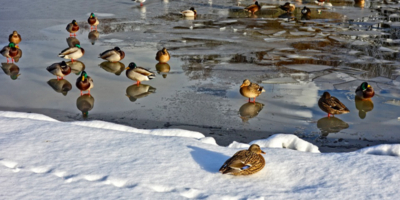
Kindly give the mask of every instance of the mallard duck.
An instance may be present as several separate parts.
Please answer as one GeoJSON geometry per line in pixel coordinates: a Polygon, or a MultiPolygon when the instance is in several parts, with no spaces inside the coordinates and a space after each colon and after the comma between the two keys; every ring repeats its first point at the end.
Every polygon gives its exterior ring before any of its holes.
{"type": "Polygon", "coordinates": [[[170,70],[170,65],[167,63],[157,63],[155,67],[156,67],[157,73],[159,74],[161,73],[163,78],[166,78],[168,73],[170,70]]]}
{"type": "Polygon", "coordinates": [[[241,118],[243,122],[248,122],[249,119],[256,117],[263,108],[264,104],[257,102],[253,103],[249,103],[249,102],[242,105],[239,110],[240,118],[241,118]]]}
{"type": "Polygon", "coordinates": [[[77,20],[73,20],[72,22],[67,25],[66,30],[70,33],[70,37],[71,37],[73,33],[73,36],[77,36],[76,35],[75,33],[79,30],[79,26],[77,22],[75,21],[77,20]]]}
{"type": "Polygon", "coordinates": [[[77,59],[83,56],[85,52],[85,50],[79,45],[75,45],[75,47],[70,47],[63,50],[59,55],[59,57],[66,59],[71,59],[71,62],[74,62],[74,59],[77,59]]]}
{"type": "Polygon", "coordinates": [[[131,0],[138,3],[140,3],[140,6],[143,6],[143,3],[147,0],[131,0]]]}
{"type": "Polygon", "coordinates": [[[76,45],[80,45],[80,41],[75,37],[68,37],[66,40],[67,43],[69,47],[75,47],[76,45]]]}
{"type": "Polygon", "coordinates": [[[88,91],[89,96],[90,94],[90,90],[94,87],[93,80],[90,76],[89,77],[85,71],[82,71],[81,76],[77,78],[76,83],[77,88],[81,91],[81,95],[83,95],[83,91],[88,91]]]}
{"type": "Polygon", "coordinates": [[[155,74],[152,72],[144,68],[136,66],[137,65],[133,62],[132,61],[126,69],[126,75],[128,78],[138,82],[135,84],[139,85],[141,81],[147,81],[151,79],[155,78],[155,74]]]}
{"type": "Polygon", "coordinates": [[[358,111],[359,109],[359,117],[360,119],[364,119],[366,116],[367,112],[368,112],[372,111],[374,107],[374,103],[373,103],[372,99],[368,98],[369,99],[363,99],[357,96],[355,98],[355,106],[358,111]]]}
{"type": "Polygon", "coordinates": [[[93,46],[95,43],[98,39],[100,34],[99,33],[97,30],[92,30],[94,31],[90,31],[88,35],[88,38],[93,46]]]}
{"type": "Polygon", "coordinates": [[[19,52],[18,49],[19,47],[13,43],[8,43],[10,44],[4,47],[3,48],[0,52],[5,58],[6,56],[7,62],[8,64],[9,62],[9,58],[11,58],[11,61],[14,62],[14,57],[18,55],[20,53],[22,57],[22,52],[19,52]]]}
{"type": "Polygon", "coordinates": [[[55,63],[46,68],[50,73],[56,76],[57,76],[57,80],[63,79],[63,77],[71,73],[71,67],[67,65],[65,61],[60,62],[62,63],[55,63]]]}
{"type": "Polygon", "coordinates": [[[93,96],[89,94],[87,94],[79,96],[76,102],[76,105],[78,109],[82,112],[82,116],[83,118],[87,118],[90,110],[92,110],[94,106],[94,98],[93,96]]]}
{"type": "Polygon", "coordinates": [[[19,74],[20,70],[18,66],[13,63],[1,63],[2,65],[2,67],[1,67],[5,74],[9,75],[12,80],[16,80],[21,74],[19,74]]]}
{"type": "Polygon", "coordinates": [[[49,86],[53,88],[57,93],[60,93],[66,96],[69,90],[70,91],[72,89],[72,85],[71,84],[68,80],[64,79],[61,80],[57,79],[52,79],[47,82],[49,86]]]}
{"type": "Polygon", "coordinates": [[[301,11],[303,17],[304,16],[309,17],[311,14],[311,10],[305,6],[304,7],[301,11]]]}
{"type": "Polygon", "coordinates": [[[139,84],[141,85],[131,85],[126,88],[126,95],[129,99],[131,102],[135,102],[137,99],[145,97],[151,94],[151,93],[155,93],[156,90],[157,89],[149,85],[143,84],[139,84]]]}
{"type": "Polygon", "coordinates": [[[348,108],[335,97],[331,96],[329,92],[324,92],[320,99],[319,98],[318,104],[321,110],[322,110],[327,113],[328,113],[328,117],[330,117],[330,115],[343,114],[348,113],[350,112],[348,108]]]}
{"type": "Polygon", "coordinates": [[[265,92],[264,88],[255,83],[251,83],[248,79],[245,79],[240,87],[240,91],[241,95],[245,96],[245,97],[249,98],[249,102],[251,102],[255,103],[256,97],[257,97],[263,92],[265,92]],[[250,98],[254,98],[254,101],[250,101],[250,98]]]}
{"type": "Polygon", "coordinates": [[[10,43],[19,44],[21,42],[21,38],[20,33],[19,35],[17,31],[13,31],[13,33],[9,35],[9,41],[10,43]]]}
{"type": "Polygon", "coordinates": [[[93,26],[95,26],[95,30],[97,30],[97,26],[99,23],[98,19],[96,18],[98,17],[95,17],[94,13],[91,13],[89,19],[88,17],[88,22],[90,26],[90,29],[93,30],[93,26]]]}
{"type": "Polygon", "coordinates": [[[257,0],[255,3],[255,4],[249,6],[243,9],[246,11],[251,12],[251,14],[253,14],[259,10],[261,9],[261,7],[258,2],[257,0]]]}
{"type": "Polygon", "coordinates": [[[359,97],[361,99],[368,99],[373,97],[375,93],[373,89],[367,82],[363,82],[360,86],[358,86],[355,92],[357,97],[359,97]]]}
{"type": "Polygon", "coordinates": [[[191,7],[189,10],[185,10],[181,12],[182,15],[186,17],[193,17],[197,16],[197,11],[193,8],[195,7],[191,7]]]}
{"type": "Polygon", "coordinates": [[[295,9],[295,5],[288,2],[283,5],[280,5],[280,8],[288,13],[290,13],[294,11],[295,9]]]}
{"type": "Polygon", "coordinates": [[[119,47],[115,47],[114,49],[107,50],[100,54],[99,57],[105,60],[107,60],[111,62],[117,62],[121,60],[125,57],[125,53],[119,47]]]}
{"type": "Polygon", "coordinates": [[[219,170],[220,172],[224,174],[241,175],[248,175],[253,174],[263,169],[265,165],[265,161],[262,155],[260,154],[265,154],[265,152],[261,150],[260,146],[256,144],[252,144],[249,148],[248,150],[243,150],[239,151],[226,161],[219,170]]]}
{"type": "Polygon", "coordinates": [[[155,59],[161,63],[165,63],[169,61],[170,59],[170,55],[166,48],[164,47],[163,49],[157,52],[155,59]]]}
{"type": "Polygon", "coordinates": [[[118,76],[125,70],[125,65],[123,63],[119,62],[115,62],[103,61],[99,66],[106,71],[114,74],[118,76]]]}

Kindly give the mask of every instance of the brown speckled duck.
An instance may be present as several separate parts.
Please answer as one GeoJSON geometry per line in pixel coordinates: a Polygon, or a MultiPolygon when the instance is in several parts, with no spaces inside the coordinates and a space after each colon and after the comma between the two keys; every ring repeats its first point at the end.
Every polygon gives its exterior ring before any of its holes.
{"type": "Polygon", "coordinates": [[[76,35],[75,33],[79,30],[79,26],[77,22],[75,21],[77,20],[73,20],[72,22],[67,25],[66,30],[70,33],[70,37],[71,37],[73,33],[73,36],[77,36],[76,35]]]}
{"type": "Polygon", "coordinates": [[[9,35],[9,41],[10,43],[19,44],[21,42],[21,38],[20,33],[19,35],[17,31],[13,31],[13,33],[9,35]]]}
{"type": "Polygon", "coordinates": [[[243,9],[246,11],[251,12],[249,13],[253,14],[259,10],[261,9],[261,7],[258,2],[257,0],[255,3],[255,4],[249,6],[243,9]]]}
{"type": "Polygon", "coordinates": [[[348,113],[350,112],[348,108],[335,97],[331,96],[328,92],[324,92],[320,99],[319,98],[318,105],[319,105],[320,109],[327,113],[328,113],[328,117],[330,117],[330,115],[343,114],[348,113]]]}
{"type": "Polygon", "coordinates": [[[358,86],[355,92],[357,97],[359,97],[361,99],[368,99],[373,97],[375,93],[373,89],[367,82],[363,82],[359,87],[358,86]]]}
{"type": "Polygon", "coordinates": [[[252,144],[249,148],[248,150],[243,150],[239,151],[226,161],[219,170],[220,172],[224,174],[241,175],[248,175],[253,174],[263,169],[265,165],[265,161],[262,155],[260,154],[266,154],[261,149],[259,145],[255,144],[252,144]]]}
{"type": "Polygon", "coordinates": [[[161,63],[165,63],[169,61],[170,59],[170,55],[166,48],[164,47],[163,49],[157,52],[155,59],[161,63]]]}
{"type": "Polygon", "coordinates": [[[241,95],[245,96],[245,97],[249,98],[249,102],[251,102],[255,103],[256,97],[257,97],[263,92],[265,92],[264,88],[255,83],[251,83],[248,79],[245,79],[240,87],[240,91],[241,95]],[[250,98],[254,98],[254,101],[250,101],[250,98]]]}

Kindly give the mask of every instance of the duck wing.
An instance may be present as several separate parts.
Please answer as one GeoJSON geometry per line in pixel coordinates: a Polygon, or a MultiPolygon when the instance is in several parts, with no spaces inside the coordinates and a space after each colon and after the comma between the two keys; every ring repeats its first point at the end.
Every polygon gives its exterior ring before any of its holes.
{"type": "Polygon", "coordinates": [[[145,76],[149,76],[153,75],[154,77],[154,73],[144,68],[140,67],[137,67],[133,70],[136,72],[145,76]]]}
{"type": "Polygon", "coordinates": [[[68,55],[76,52],[80,50],[80,48],[76,47],[70,47],[72,48],[67,48],[62,51],[59,55],[68,55]]]}
{"type": "Polygon", "coordinates": [[[347,107],[342,103],[335,97],[331,96],[332,97],[328,99],[327,98],[325,102],[321,102],[324,104],[329,107],[330,107],[335,110],[342,111],[348,111],[347,107]]]}
{"type": "Polygon", "coordinates": [[[115,50],[113,49],[105,51],[99,55],[101,57],[99,58],[106,59],[108,57],[109,57],[116,54],[115,50]]]}
{"type": "Polygon", "coordinates": [[[158,62],[159,60],[159,58],[164,55],[162,51],[163,50],[161,50],[157,52],[155,60],[156,59],[158,62]]]}

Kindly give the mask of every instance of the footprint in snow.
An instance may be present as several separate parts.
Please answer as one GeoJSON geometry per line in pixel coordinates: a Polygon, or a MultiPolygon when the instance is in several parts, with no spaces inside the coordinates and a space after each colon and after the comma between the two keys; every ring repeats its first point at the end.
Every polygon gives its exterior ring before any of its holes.
{"type": "Polygon", "coordinates": [[[39,174],[51,172],[52,168],[51,170],[51,167],[47,166],[41,166],[37,167],[32,167],[31,170],[33,172],[39,174]]]}
{"type": "Polygon", "coordinates": [[[13,170],[13,172],[19,172],[21,169],[17,167],[18,165],[18,163],[13,161],[7,160],[1,160],[0,163],[4,166],[13,170]]]}

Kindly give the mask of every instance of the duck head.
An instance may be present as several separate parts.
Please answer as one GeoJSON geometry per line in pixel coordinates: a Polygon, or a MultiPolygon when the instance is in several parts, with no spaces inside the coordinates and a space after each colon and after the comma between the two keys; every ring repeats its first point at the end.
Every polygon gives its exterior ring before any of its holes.
{"type": "Polygon", "coordinates": [[[363,82],[361,85],[361,87],[362,91],[366,91],[368,89],[372,87],[366,82],[363,82]]]}
{"type": "Polygon", "coordinates": [[[73,19],[72,24],[77,25],[78,25],[75,19],[74,21],[73,19]]]}
{"type": "Polygon", "coordinates": [[[90,18],[95,18],[95,17],[94,13],[91,13],[90,16],[90,18]]]}
{"type": "Polygon", "coordinates": [[[322,98],[327,99],[331,98],[331,96],[329,92],[324,92],[322,96],[322,98]]]}
{"type": "Polygon", "coordinates": [[[261,150],[260,146],[256,144],[252,144],[249,148],[248,150],[255,153],[260,154],[267,154],[265,152],[261,150]]]}
{"type": "Polygon", "coordinates": [[[240,87],[241,88],[247,86],[248,86],[252,83],[247,79],[245,79],[240,87]]]}
{"type": "Polygon", "coordinates": [[[87,79],[87,73],[84,71],[82,71],[81,76],[83,82],[85,79],[87,79]]]}
{"type": "Polygon", "coordinates": [[[127,68],[125,70],[131,69],[135,69],[137,67],[135,63],[133,62],[131,62],[127,68]]]}

